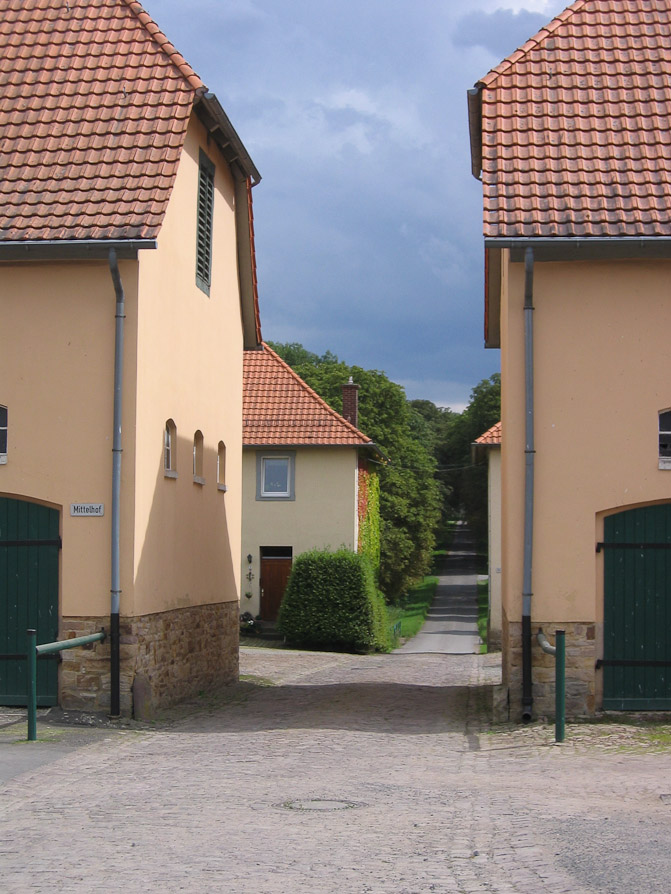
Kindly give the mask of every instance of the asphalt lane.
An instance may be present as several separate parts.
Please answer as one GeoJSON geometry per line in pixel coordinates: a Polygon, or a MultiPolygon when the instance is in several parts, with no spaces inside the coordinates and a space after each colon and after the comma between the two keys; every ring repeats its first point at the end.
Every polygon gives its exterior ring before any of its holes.
{"type": "Polygon", "coordinates": [[[478,653],[481,640],[477,628],[477,581],[473,540],[466,525],[459,525],[456,530],[452,545],[439,573],[439,580],[434,600],[421,631],[396,651],[403,653],[419,653],[468,654],[478,653]]]}

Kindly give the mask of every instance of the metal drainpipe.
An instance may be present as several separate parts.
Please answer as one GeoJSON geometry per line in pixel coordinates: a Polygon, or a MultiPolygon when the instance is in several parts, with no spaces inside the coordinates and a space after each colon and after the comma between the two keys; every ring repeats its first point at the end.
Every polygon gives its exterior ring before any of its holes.
{"type": "Polygon", "coordinates": [[[119,640],[120,584],[120,509],[122,442],[122,401],[125,299],[115,249],[109,251],[109,265],[116,295],[115,365],[114,370],[114,416],[113,451],[112,502],[111,560],[111,605],[110,612],[111,678],[111,693],[110,712],[111,716],[120,716],[120,644],[119,640]]]}
{"type": "Polygon", "coordinates": [[[527,247],[525,251],[524,329],[525,343],[525,494],[524,527],[523,588],[522,638],[522,717],[525,722],[531,721],[533,700],[532,689],[532,643],[531,620],[532,583],[533,531],[534,491],[534,460],[535,454],[534,441],[533,346],[533,277],[534,263],[533,248],[527,247]]]}

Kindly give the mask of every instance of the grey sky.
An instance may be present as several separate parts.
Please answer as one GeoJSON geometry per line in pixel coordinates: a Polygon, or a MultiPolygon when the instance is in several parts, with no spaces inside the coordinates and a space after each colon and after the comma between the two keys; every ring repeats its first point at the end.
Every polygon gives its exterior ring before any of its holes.
{"type": "Polygon", "coordinates": [[[483,349],[483,261],[480,184],[471,176],[465,90],[567,5],[556,0],[356,0],[146,0],[144,6],[220,100],[263,176],[254,196],[262,327],[265,339],[300,342],[318,354],[329,349],[347,362],[381,370],[405,387],[408,395],[461,409],[477,381],[499,369],[499,353],[483,349]]]}

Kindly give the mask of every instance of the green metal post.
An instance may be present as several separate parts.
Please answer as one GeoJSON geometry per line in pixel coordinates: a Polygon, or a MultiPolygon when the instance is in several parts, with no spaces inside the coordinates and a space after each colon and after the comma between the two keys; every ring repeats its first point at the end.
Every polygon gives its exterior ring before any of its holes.
{"type": "Polygon", "coordinates": [[[556,630],[555,635],[556,660],[555,671],[555,741],[559,743],[563,742],[565,737],[565,630],[556,630]]]}
{"type": "Polygon", "coordinates": [[[27,629],[27,686],[28,690],[27,694],[28,698],[28,741],[36,741],[37,682],[37,660],[36,641],[37,635],[35,629],[27,629]]]}

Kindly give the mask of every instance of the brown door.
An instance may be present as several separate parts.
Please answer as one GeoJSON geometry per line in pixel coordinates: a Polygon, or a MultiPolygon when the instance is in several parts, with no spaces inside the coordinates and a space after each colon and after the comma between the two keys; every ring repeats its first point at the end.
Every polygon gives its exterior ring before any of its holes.
{"type": "Polygon", "coordinates": [[[261,619],[267,621],[276,621],[278,616],[279,608],[282,601],[292,566],[292,558],[274,558],[261,557],[261,619]]]}

